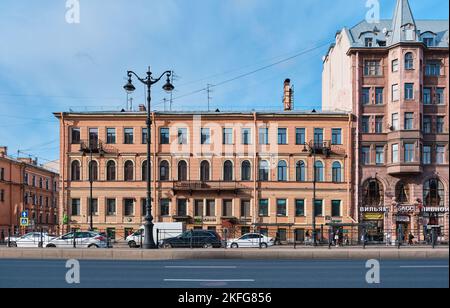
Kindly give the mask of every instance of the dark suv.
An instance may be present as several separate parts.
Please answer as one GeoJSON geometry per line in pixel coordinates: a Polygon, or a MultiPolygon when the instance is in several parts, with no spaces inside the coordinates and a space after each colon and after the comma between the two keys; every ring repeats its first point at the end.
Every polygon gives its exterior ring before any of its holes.
{"type": "Polygon", "coordinates": [[[220,236],[215,231],[205,230],[190,230],[192,231],[187,231],[180,235],[176,237],[165,239],[161,244],[161,248],[219,248],[223,247],[223,243],[220,236]]]}

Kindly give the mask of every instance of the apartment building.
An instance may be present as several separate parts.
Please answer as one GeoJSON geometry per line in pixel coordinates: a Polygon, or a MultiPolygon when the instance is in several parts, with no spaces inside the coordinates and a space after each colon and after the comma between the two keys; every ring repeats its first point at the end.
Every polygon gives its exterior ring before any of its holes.
{"type": "Polygon", "coordinates": [[[359,211],[358,217],[361,222],[369,223],[371,240],[381,240],[389,233],[394,240],[400,234],[407,236],[410,232],[418,239],[423,240],[434,229],[448,240],[449,169],[449,104],[448,95],[449,73],[449,41],[448,20],[415,20],[408,1],[398,0],[393,18],[373,23],[363,21],[352,28],[345,28],[337,33],[335,42],[324,59],[323,70],[323,110],[352,112],[357,118],[355,138],[356,146],[355,184],[354,189],[359,211]]]}

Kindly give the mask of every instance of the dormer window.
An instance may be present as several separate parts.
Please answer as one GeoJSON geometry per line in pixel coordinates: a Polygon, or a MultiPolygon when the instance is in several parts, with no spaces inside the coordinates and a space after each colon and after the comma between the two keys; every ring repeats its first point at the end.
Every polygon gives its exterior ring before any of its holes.
{"type": "Polygon", "coordinates": [[[373,47],[373,38],[365,38],[365,47],[373,47]]]}
{"type": "Polygon", "coordinates": [[[434,38],[428,37],[427,38],[423,38],[423,42],[425,46],[429,47],[433,47],[434,45],[434,38]]]}

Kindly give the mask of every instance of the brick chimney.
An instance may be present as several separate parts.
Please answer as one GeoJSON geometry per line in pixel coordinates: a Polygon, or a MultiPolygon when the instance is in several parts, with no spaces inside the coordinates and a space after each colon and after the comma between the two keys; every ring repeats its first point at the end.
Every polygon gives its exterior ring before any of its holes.
{"type": "Polygon", "coordinates": [[[290,81],[291,83],[290,79],[286,79],[284,83],[284,94],[283,99],[284,111],[292,111],[293,109],[293,89],[291,88],[290,81]]]}
{"type": "Polygon", "coordinates": [[[5,146],[0,146],[0,157],[6,157],[7,155],[7,147],[5,146]]]}
{"type": "Polygon", "coordinates": [[[139,108],[139,112],[145,112],[146,110],[146,106],[144,104],[140,104],[138,108],[139,108]]]}

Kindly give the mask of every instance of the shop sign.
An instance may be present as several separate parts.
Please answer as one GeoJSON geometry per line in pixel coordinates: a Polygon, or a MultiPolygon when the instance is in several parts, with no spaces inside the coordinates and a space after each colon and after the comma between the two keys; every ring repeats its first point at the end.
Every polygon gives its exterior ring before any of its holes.
{"type": "Polygon", "coordinates": [[[416,207],[414,206],[398,206],[397,208],[397,212],[405,213],[409,213],[414,212],[416,211],[416,207]]]}
{"type": "Polygon", "coordinates": [[[408,216],[397,216],[397,217],[396,221],[399,222],[410,222],[410,217],[408,216]]]}
{"type": "Polygon", "coordinates": [[[370,213],[383,213],[388,212],[388,207],[378,207],[370,206],[366,206],[364,207],[360,207],[360,212],[363,213],[369,212],[370,213]]]}
{"type": "Polygon", "coordinates": [[[447,207],[423,207],[422,210],[422,212],[431,213],[447,213],[449,212],[449,208],[447,207]]]}
{"type": "Polygon", "coordinates": [[[384,214],[382,213],[366,213],[363,215],[363,219],[367,221],[374,220],[383,220],[384,218],[384,214]]]}

